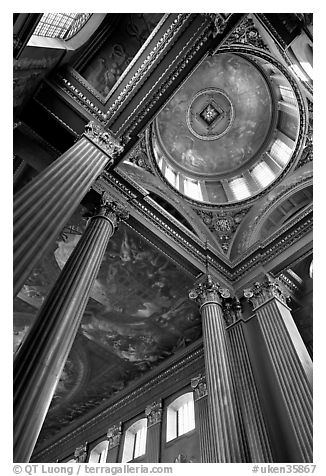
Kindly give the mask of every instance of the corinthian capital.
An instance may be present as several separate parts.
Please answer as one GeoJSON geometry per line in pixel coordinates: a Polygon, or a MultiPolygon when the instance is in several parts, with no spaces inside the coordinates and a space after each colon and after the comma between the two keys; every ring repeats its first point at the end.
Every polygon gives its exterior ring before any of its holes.
{"type": "Polygon", "coordinates": [[[244,297],[248,299],[252,304],[254,308],[255,308],[263,304],[269,300],[275,297],[285,304],[290,297],[285,293],[277,279],[274,279],[267,275],[262,282],[255,282],[251,288],[244,289],[244,297]]]}
{"type": "Polygon", "coordinates": [[[146,407],[145,412],[146,415],[148,420],[148,424],[147,426],[149,427],[160,422],[161,421],[162,413],[162,405],[161,401],[157,401],[159,402],[154,402],[146,407]]]}
{"type": "Polygon", "coordinates": [[[122,424],[120,423],[117,425],[115,425],[109,428],[107,432],[108,444],[108,449],[111,449],[119,445],[121,439],[122,431],[122,424]]]}
{"type": "Polygon", "coordinates": [[[129,219],[129,214],[125,205],[117,201],[112,200],[104,191],[101,198],[100,206],[92,218],[96,218],[97,217],[102,216],[110,220],[114,227],[116,227],[120,221],[129,219]]]}
{"type": "Polygon", "coordinates": [[[222,302],[222,298],[228,298],[231,296],[230,292],[227,288],[223,288],[213,279],[211,275],[207,274],[204,281],[196,285],[189,293],[189,298],[197,301],[201,305],[207,302],[216,302],[220,304],[222,302]]]}
{"type": "Polygon", "coordinates": [[[206,396],[207,396],[207,390],[206,379],[205,375],[199,374],[198,376],[191,379],[191,386],[194,391],[194,400],[197,401],[202,398],[206,396]]]}
{"type": "Polygon", "coordinates": [[[87,452],[88,444],[86,441],[84,444],[80,446],[75,449],[74,456],[76,460],[76,462],[82,463],[86,461],[87,456],[87,452]]]}
{"type": "Polygon", "coordinates": [[[111,132],[105,130],[98,124],[91,120],[85,127],[85,134],[88,138],[99,146],[106,154],[110,156],[110,160],[108,165],[113,165],[113,159],[120,155],[124,148],[122,144],[113,136],[111,132]]]}

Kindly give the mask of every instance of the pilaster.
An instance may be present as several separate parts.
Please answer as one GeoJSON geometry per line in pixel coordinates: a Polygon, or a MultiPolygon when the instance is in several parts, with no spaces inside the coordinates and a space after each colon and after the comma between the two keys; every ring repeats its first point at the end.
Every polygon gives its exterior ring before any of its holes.
{"type": "Polygon", "coordinates": [[[121,441],[122,433],[122,424],[120,421],[120,423],[109,428],[107,432],[108,444],[108,449],[106,462],[110,463],[114,463],[118,462],[118,457],[119,449],[121,441]]]}
{"type": "Polygon", "coordinates": [[[145,412],[147,419],[147,428],[146,451],[146,457],[148,463],[155,463],[160,462],[161,431],[162,431],[162,401],[156,401],[146,407],[145,412]]]}

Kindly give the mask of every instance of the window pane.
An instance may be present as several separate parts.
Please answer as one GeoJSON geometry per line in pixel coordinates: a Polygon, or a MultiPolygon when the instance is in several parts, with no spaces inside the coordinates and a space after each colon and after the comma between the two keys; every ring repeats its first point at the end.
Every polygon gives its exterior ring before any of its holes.
{"type": "Polygon", "coordinates": [[[249,197],[251,194],[246,181],[244,177],[239,177],[229,182],[229,185],[233,194],[235,198],[235,199],[240,200],[249,197]]]}
{"type": "Polygon", "coordinates": [[[267,186],[273,181],[275,177],[274,173],[270,167],[264,162],[261,162],[258,164],[252,169],[251,174],[262,187],[266,187],[267,186]]]}
{"type": "Polygon", "coordinates": [[[279,164],[283,166],[286,165],[291,155],[292,151],[290,147],[285,144],[282,140],[278,139],[276,139],[276,140],[271,148],[270,154],[279,164]]]}

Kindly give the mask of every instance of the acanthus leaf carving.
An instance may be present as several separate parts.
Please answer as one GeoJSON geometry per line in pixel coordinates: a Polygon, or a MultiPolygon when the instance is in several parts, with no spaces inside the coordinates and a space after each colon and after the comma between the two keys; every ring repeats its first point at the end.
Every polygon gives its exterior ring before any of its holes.
{"type": "Polygon", "coordinates": [[[103,127],[91,120],[85,127],[85,136],[87,137],[101,148],[110,158],[110,163],[107,165],[113,165],[114,159],[122,153],[125,147],[108,131],[103,129],[103,127]]]}
{"type": "Polygon", "coordinates": [[[111,449],[119,445],[121,439],[122,433],[122,424],[120,421],[120,423],[109,428],[107,432],[108,444],[108,449],[111,449]]]}
{"type": "Polygon", "coordinates": [[[261,282],[255,282],[251,288],[246,288],[243,292],[245,298],[251,302],[254,308],[256,308],[270,300],[275,297],[285,305],[289,299],[289,295],[285,291],[278,279],[274,279],[270,276],[266,275],[265,279],[261,282]]]}
{"type": "Polygon", "coordinates": [[[147,426],[149,427],[161,422],[162,414],[162,402],[160,401],[156,401],[158,402],[154,402],[146,407],[145,411],[146,417],[147,415],[148,422],[147,426]]]}
{"type": "Polygon", "coordinates": [[[202,398],[207,396],[207,391],[206,376],[201,374],[199,374],[199,375],[191,379],[191,386],[194,392],[194,400],[197,401],[202,398]]]}

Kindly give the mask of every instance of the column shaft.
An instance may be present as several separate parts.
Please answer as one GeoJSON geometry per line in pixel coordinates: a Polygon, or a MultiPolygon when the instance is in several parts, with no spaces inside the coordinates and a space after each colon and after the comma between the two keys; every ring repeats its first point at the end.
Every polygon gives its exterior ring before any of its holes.
{"type": "Polygon", "coordinates": [[[237,411],[230,365],[228,355],[228,348],[222,312],[220,305],[216,303],[209,302],[203,304],[201,308],[203,327],[203,335],[206,375],[207,382],[210,419],[215,439],[214,445],[217,450],[217,458],[216,462],[244,462],[244,457],[240,441],[238,415],[237,411]]]}
{"type": "Polygon", "coordinates": [[[232,360],[237,391],[241,409],[242,417],[244,421],[245,429],[252,462],[273,462],[268,435],[262,413],[250,360],[243,331],[243,322],[238,322],[227,329],[231,345],[232,360]]]}
{"type": "Polygon", "coordinates": [[[84,136],[80,140],[52,164],[18,192],[14,199],[14,296],[18,293],[35,265],[48,247],[55,239],[94,181],[103,170],[110,158],[84,136]]]}
{"type": "Polygon", "coordinates": [[[92,218],[84,234],[79,241],[46,300],[16,355],[14,363],[14,462],[25,462],[29,460],[44,420],[54,392],[80,324],[84,310],[86,306],[91,288],[98,272],[108,241],[114,230],[114,222],[107,217],[100,214],[92,218]]]}
{"type": "MultiPolygon", "coordinates": [[[[298,352],[298,339],[295,345],[288,331],[285,321],[291,318],[289,308],[275,298],[272,299],[259,307],[255,311],[273,369],[274,374],[277,381],[286,411],[291,423],[293,435],[297,442],[298,450],[298,454],[293,454],[294,462],[300,461],[305,462],[312,462],[313,455],[312,450],[312,441],[313,437],[312,432],[313,427],[312,422],[312,389],[309,381],[307,369],[303,365],[298,352]]],[[[304,353],[304,345],[302,341],[301,346],[302,353],[304,353]]]]}

